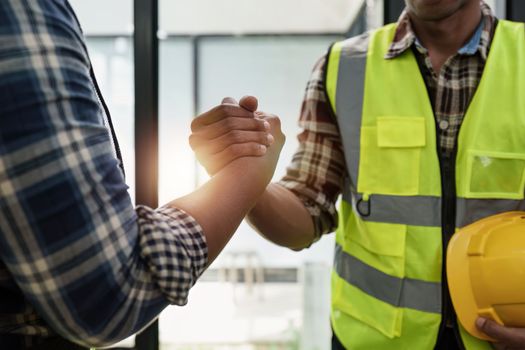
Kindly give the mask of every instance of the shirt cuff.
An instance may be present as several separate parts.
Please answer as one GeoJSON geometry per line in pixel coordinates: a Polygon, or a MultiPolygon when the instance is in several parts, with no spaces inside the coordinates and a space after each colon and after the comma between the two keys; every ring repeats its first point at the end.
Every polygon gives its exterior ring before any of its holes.
{"type": "Polygon", "coordinates": [[[315,238],[313,243],[320,239],[322,235],[333,232],[338,227],[338,214],[334,204],[327,200],[326,197],[310,189],[302,183],[290,180],[282,180],[277,183],[286,188],[296,195],[301,201],[310,215],[313,221],[315,233],[315,238]]]}
{"type": "Polygon", "coordinates": [[[171,304],[186,305],[189,291],[206,268],[208,260],[208,251],[205,236],[200,225],[192,216],[180,209],[167,206],[154,210],[146,207],[138,206],[137,211],[141,225],[142,231],[140,244],[142,249],[142,254],[154,276],[157,284],[164,295],[171,304]]]}

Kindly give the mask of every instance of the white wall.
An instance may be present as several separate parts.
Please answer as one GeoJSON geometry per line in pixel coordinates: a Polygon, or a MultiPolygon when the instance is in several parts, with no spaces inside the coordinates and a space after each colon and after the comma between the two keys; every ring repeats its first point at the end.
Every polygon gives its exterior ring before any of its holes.
{"type": "Polygon", "coordinates": [[[133,0],[69,0],[76,13],[86,35],[104,35],[111,34],[125,35],[133,33],[133,0]]]}
{"type": "MultiPolygon", "coordinates": [[[[162,31],[169,34],[195,34],[246,33],[345,32],[352,22],[364,0],[160,0],[160,26],[162,31]]],[[[87,35],[122,34],[130,34],[132,30],[133,14],[133,0],[70,0],[78,15],[87,35]]]]}
{"type": "MultiPolygon", "coordinates": [[[[368,1],[370,5],[374,5],[378,11],[377,18],[381,17],[381,0],[160,0],[160,25],[162,33],[169,34],[271,33],[307,32],[346,32],[364,1],[368,1]]],[[[131,34],[133,29],[133,0],[70,0],[78,15],[87,35],[106,35],[110,34],[125,35],[131,34]]],[[[500,18],[505,18],[504,0],[486,0],[500,18]]]]}

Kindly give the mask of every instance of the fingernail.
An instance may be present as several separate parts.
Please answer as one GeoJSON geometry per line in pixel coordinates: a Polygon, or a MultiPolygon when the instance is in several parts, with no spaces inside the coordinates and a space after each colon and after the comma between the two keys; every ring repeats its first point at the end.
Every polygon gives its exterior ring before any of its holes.
{"type": "Polygon", "coordinates": [[[267,147],[263,145],[259,145],[259,149],[261,153],[261,154],[265,154],[267,149],[267,147]]]}
{"type": "Polygon", "coordinates": [[[271,145],[274,141],[274,137],[270,134],[268,135],[267,136],[267,141],[268,145],[271,145]]]}
{"type": "Polygon", "coordinates": [[[484,318],[478,317],[475,322],[476,326],[481,329],[481,327],[482,329],[487,320],[484,318]]]}
{"type": "Polygon", "coordinates": [[[264,124],[263,122],[265,130],[270,130],[270,124],[266,121],[264,121],[264,124]]]}

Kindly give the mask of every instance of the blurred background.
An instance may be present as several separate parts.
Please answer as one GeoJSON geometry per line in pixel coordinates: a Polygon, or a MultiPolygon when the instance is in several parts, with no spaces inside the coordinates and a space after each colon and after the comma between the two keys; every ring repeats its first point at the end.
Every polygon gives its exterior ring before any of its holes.
{"type": "MultiPolygon", "coordinates": [[[[142,13],[134,13],[137,4],[150,5],[146,0],[71,0],[83,27],[98,81],[112,115],[122,150],[130,192],[134,199],[139,182],[135,175],[154,176],[155,197],[145,204],[162,204],[192,191],[207,179],[206,173],[198,164],[187,142],[192,117],[220,103],[224,96],[239,98],[246,94],[258,96],[261,109],[281,116],[283,132],[288,136],[274,179],[281,178],[297,146],[297,121],[307,81],[314,64],[327,50],[332,42],[396,20],[404,5],[402,0],[167,0],[153,1],[158,10],[156,38],[158,42],[158,61],[134,49],[134,29],[142,13]],[[155,105],[155,99],[141,94],[144,79],[154,89],[158,86],[158,112],[153,108],[152,118],[158,122],[158,134],[153,133],[151,142],[158,143],[158,179],[150,164],[135,152],[137,141],[150,142],[147,130],[136,130],[138,105],[155,105]]],[[[270,244],[243,223],[228,246],[192,290],[188,306],[167,308],[158,319],[158,337],[155,330],[139,343],[132,337],[117,346],[145,350],[214,350],[223,349],[244,350],[288,349],[329,350],[331,333],[329,322],[330,271],[333,254],[333,235],[328,235],[305,251],[295,252],[270,244]]],[[[495,0],[488,2],[501,18],[510,17],[523,2],[495,0]]]]}

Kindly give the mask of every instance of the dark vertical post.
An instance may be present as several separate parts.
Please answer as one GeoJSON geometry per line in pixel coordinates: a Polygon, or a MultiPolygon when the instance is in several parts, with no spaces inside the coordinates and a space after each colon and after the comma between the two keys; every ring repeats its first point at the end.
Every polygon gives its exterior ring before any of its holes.
{"type": "Polygon", "coordinates": [[[364,1],[362,6],[354,20],[348,29],[348,30],[345,35],[347,38],[355,36],[365,32],[367,28],[367,5],[366,1],[364,1]]]}
{"type": "MultiPolygon", "coordinates": [[[[135,149],[136,203],[149,206],[154,208],[158,206],[158,135],[159,65],[159,46],[157,34],[158,26],[158,0],[134,0],[134,44],[135,88],[135,149]]],[[[139,350],[159,350],[158,322],[156,321],[137,336],[135,348],[139,350]]]]}
{"type": "Polygon", "coordinates": [[[201,104],[200,97],[200,47],[202,39],[199,35],[192,38],[192,42],[193,68],[193,112],[196,117],[200,111],[200,102],[201,104]]]}
{"type": "Polygon", "coordinates": [[[507,0],[506,3],[506,15],[507,19],[514,21],[523,22],[525,22],[525,1],[521,0],[507,0]]]}
{"type": "MultiPolygon", "coordinates": [[[[196,116],[200,113],[200,55],[200,45],[202,40],[200,36],[196,36],[192,38],[193,72],[193,109],[193,115],[196,116]]],[[[199,186],[200,178],[199,174],[200,166],[198,161],[195,157],[194,164],[195,175],[194,180],[194,187],[196,188],[199,186]]]]}
{"type": "Polygon", "coordinates": [[[396,22],[405,6],[405,1],[403,0],[383,0],[384,6],[384,17],[383,19],[385,24],[396,22]]]}

